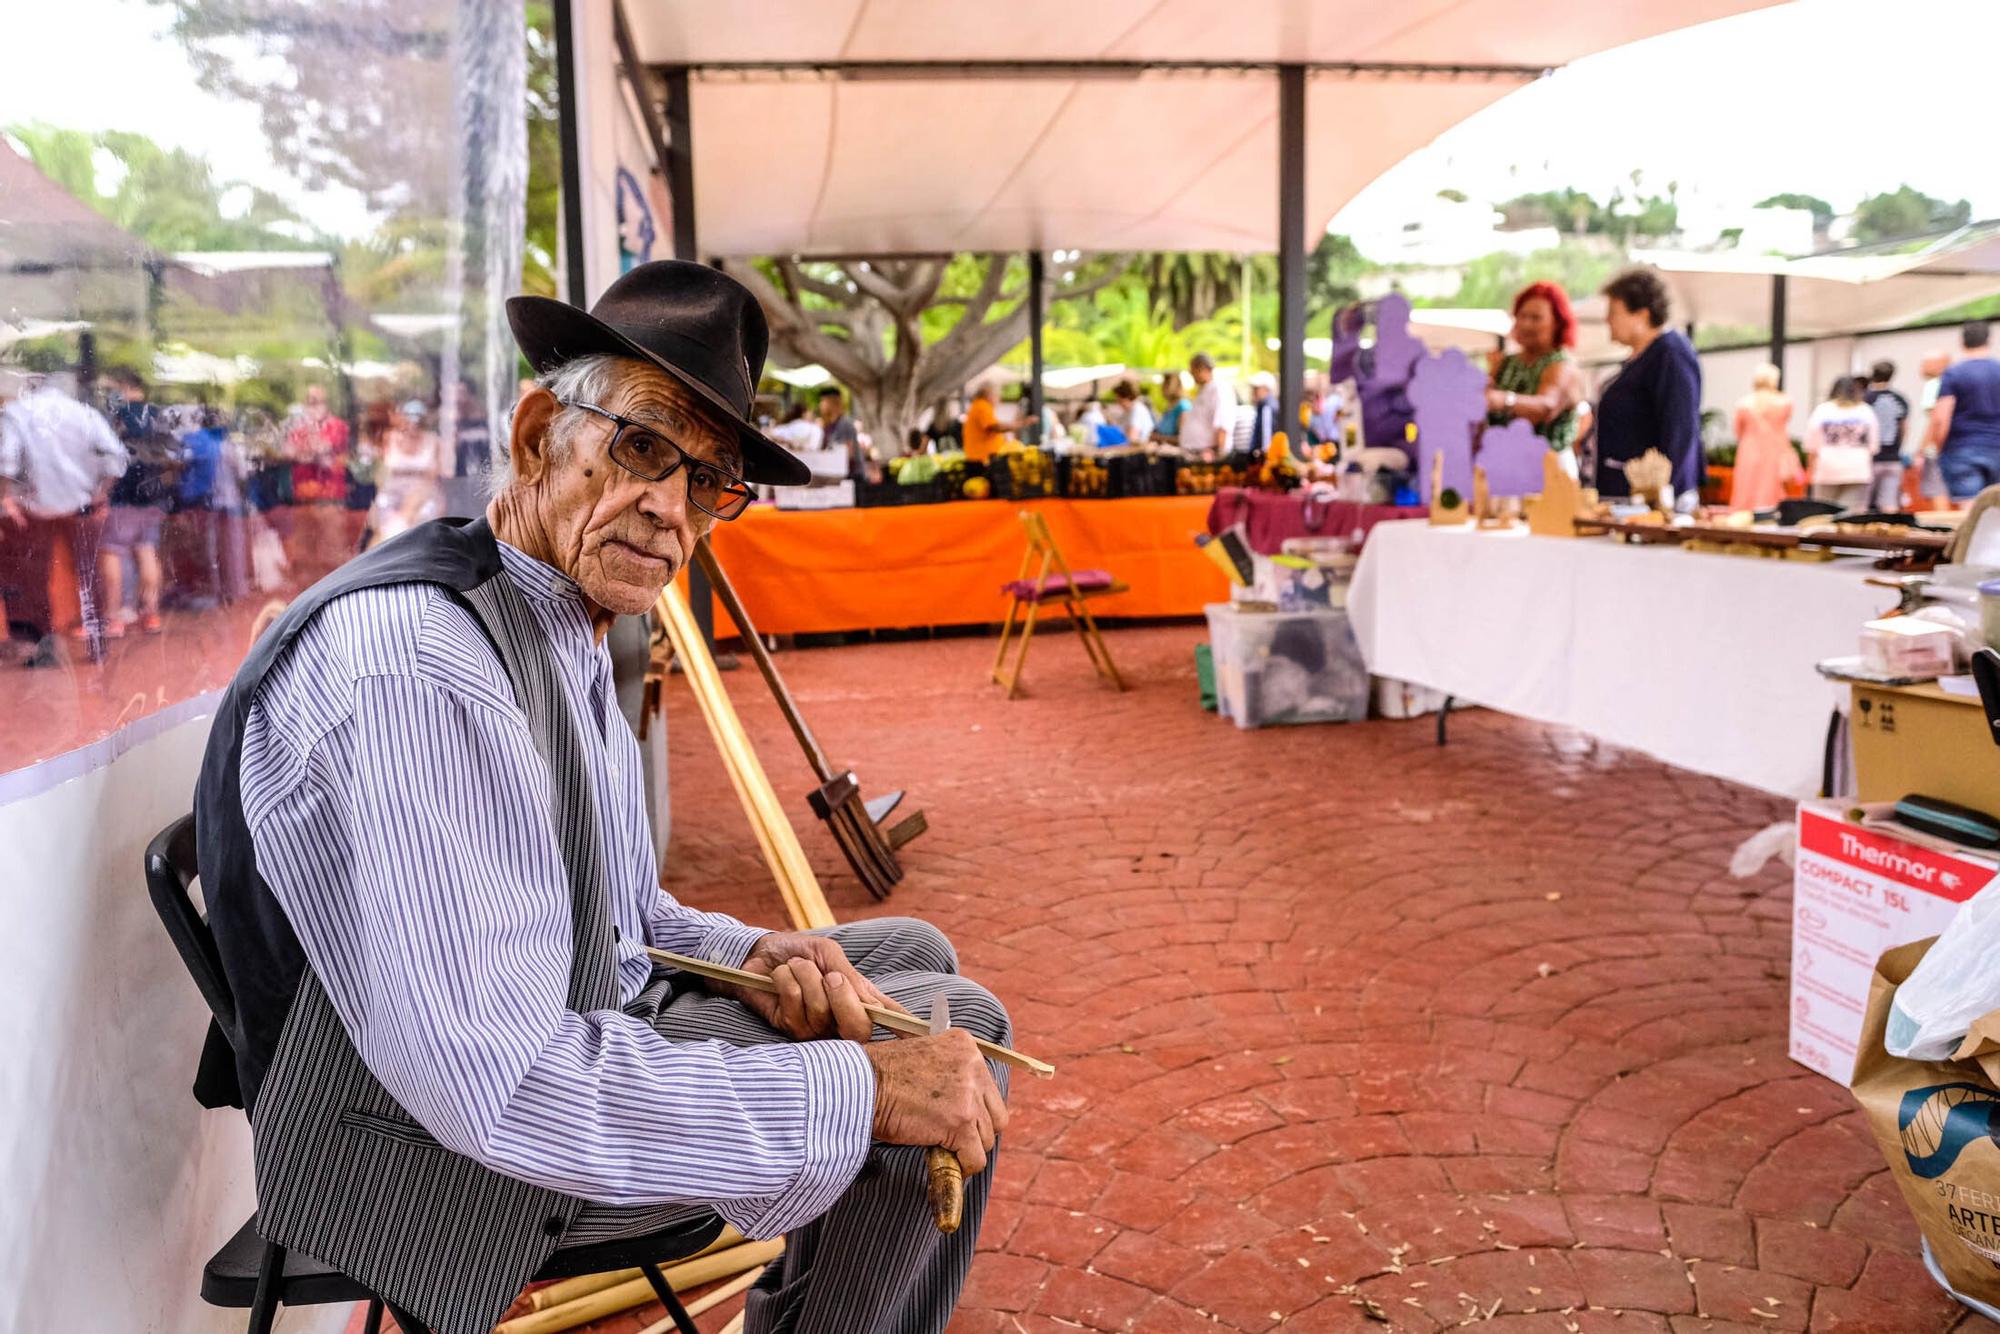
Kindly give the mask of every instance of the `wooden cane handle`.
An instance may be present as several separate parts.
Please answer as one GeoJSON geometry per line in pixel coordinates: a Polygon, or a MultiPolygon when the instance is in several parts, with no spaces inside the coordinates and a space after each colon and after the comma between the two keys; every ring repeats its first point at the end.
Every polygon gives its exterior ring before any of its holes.
{"type": "Polygon", "coordinates": [[[926,1159],[929,1181],[929,1197],[936,1225],[941,1233],[948,1234],[955,1232],[961,1226],[963,1209],[963,1176],[961,1164],[954,1153],[947,1149],[934,1147],[927,1150],[926,1159]]]}

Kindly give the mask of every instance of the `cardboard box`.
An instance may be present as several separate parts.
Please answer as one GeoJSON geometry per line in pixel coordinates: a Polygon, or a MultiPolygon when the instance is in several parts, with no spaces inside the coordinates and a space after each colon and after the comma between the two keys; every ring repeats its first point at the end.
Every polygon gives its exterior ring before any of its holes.
{"type": "Polygon", "coordinates": [[[1793,917],[1790,1054],[1794,1060],[1845,1085],[1850,1084],[1876,961],[1888,949],[1939,934],[1950,922],[1961,904],[2000,875],[2000,860],[1968,852],[1952,854],[1906,842],[1884,831],[1848,823],[1833,803],[1807,802],[1799,805],[1793,917]]]}
{"type": "Polygon", "coordinates": [[[1924,794],[2000,816],[2000,747],[1995,746],[1979,700],[1951,694],[1932,684],[1913,686],[1854,684],[1850,720],[1857,798],[1864,802],[1892,802],[1910,794],[1924,794]]]}

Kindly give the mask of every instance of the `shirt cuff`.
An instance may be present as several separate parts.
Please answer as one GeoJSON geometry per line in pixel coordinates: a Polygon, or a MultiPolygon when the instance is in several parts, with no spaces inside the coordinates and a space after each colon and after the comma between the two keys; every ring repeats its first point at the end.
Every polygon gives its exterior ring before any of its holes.
{"type": "Polygon", "coordinates": [[[704,938],[694,954],[703,961],[735,968],[740,968],[758,940],[770,932],[763,928],[739,924],[715,927],[704,938]]]}
{"type": "Polygon", "coordinates": [[[758,1240],[779,1236],[826,1213],[855,1180],[870,1151],[875,1089],[872,1067],[861,1045],[843,1040],[820,1040],[791,1045],[801,1059],[806,1100],[803,1163],[792,1184],[775,1198],[733,1201],[717,1210],[748,1239],[758,1240]]]}

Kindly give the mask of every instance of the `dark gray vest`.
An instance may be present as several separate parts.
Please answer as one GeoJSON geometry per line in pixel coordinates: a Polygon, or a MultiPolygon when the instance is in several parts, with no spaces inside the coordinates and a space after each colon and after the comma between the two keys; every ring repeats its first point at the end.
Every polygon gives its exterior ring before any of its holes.
{"type": "Polygon", "coordinates": [[[437,584],[466,606],[490,638],[551,776],[552,822],[572,888],[573,958],[566,1003],[578,1013],[617,1007],[616,953],[589,772],[546,640],[513,582],[504,576],[495,539],[484,521],[443,520],[419,527],[351,561],[302,595],[259,641],[226,691],[212,729],[195,800],[198,855],[205,905],[236,1008],[224,1030],[253,1132],[259,1231],[268,1237],[322,1259],[429,1321],[440,1334],[484,1334],[557,1245],[583,1201],[505,1176],[443,1147],[395,1102],[358,1056],[257,866],[241,806],[239,766],[244,717],[267,672],[316,613],[334,598],[359,589],[416,582],[437,584]]]}

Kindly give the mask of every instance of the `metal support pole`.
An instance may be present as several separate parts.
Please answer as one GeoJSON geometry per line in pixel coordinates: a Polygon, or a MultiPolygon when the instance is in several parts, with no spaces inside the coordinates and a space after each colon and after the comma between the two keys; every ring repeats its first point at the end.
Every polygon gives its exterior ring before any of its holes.
{"type": "MultiPolygon", "coordinates": [[[[1043,344],[1044,306],[1044,256],[1039,248],[1028,253],[1028,290],[1030,359],[1030,376],[1027,389],[1028,419],[1035,433],[1031,440],[1038,445],[1045,446],[1051,443],[1042,437],[1043,384],[1044,356],[1043,344]]],[[[1004,262],[997,257],[993,262],[1004,262]]]]}
{"type": "Polygon", "coordinates": [[[582,175],[579,144],[576,51],[572,0],[552,0],[552,19],[556,44],[556,66],[561,167],[560,189],[566,301],[580,308],[589,304],[585,270],[582,204],[582,175]]]}
{"type": "Polygon", "coordinates": [[[1773,274],[1771,300],[1771,329],[1770,362],[1778,368],[1782,386],[1787,344],[1787,274],[1773,274]]]}
{"type": "Polygon", "coordinates": [[[666,116],[667,160],[661,164],[665,173],[670,203],[674,254],[677,259],[698,262],[692,151],[689,73],[685,66],[668,68],[662,71],[666,89],[666,116]]]}
{"type": "Polygon", "coordinates": [[[1305,276],[1305,176],[1306,90],[1305,67],[1293,64],[1279,67],[1279,189],[1278,212],[1280,322],[1280,395],[1277,424],[1290,440],[1301,443],[1300,410],[1304,400],[1306,283],[1305,276]]]}

